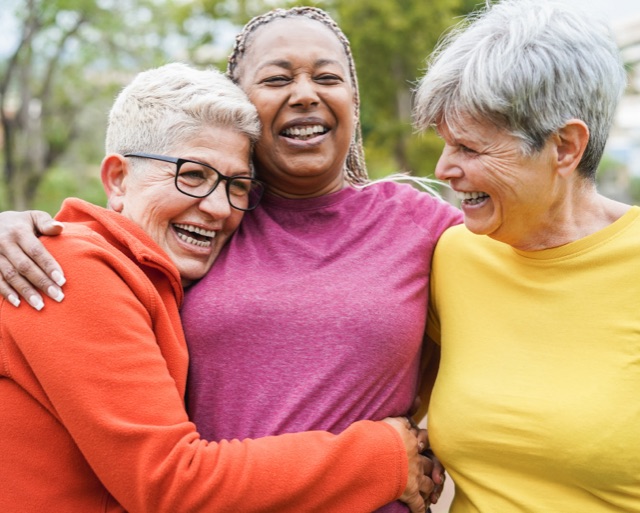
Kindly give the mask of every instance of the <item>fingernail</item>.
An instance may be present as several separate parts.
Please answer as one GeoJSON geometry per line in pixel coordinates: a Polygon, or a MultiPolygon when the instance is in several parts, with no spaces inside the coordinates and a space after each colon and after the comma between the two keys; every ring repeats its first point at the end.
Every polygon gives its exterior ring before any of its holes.
{"type": "Polygon", "coordinates": [[[29,297],[29,304],[35,309],[39,311],[44,307],[44,304],[42,300],[39,296],[33,296],[29,297]]]}
{"type": "Polygon", "coordinates": [[[52,225],[57,226],[64,227],[64,224],[58,221],[53,220],[52,222],[51,220],[52,225]]]}
{"type": "Polygon", "coordinates": [[[10,294],[7,298],[7,299],[14,307],[18,307],[20,303],[20,302],[19,298],[15,295],[14,294],[10,294]]]}
{"type": "Polygon", "coordinates": [[[426,445],[422,442],[419,442],[418,447],[419,445],[419,451],[422,452],[424,450],[425,446],[426,445]]]}
{"type": "Polygon", "coordinates": [[[47,294],[53,299],[58,302],[62,301],[64,297],[64,293],[59,289],[53,286],[50,286],[47,290],[47,294]]]}
{"type": "Polygon", "coordinates": [[[60,271],[55,270],[51,273],[51,277],[56,284],[60,286],[64,285],[66,283],[66,279],[60,271]]]}

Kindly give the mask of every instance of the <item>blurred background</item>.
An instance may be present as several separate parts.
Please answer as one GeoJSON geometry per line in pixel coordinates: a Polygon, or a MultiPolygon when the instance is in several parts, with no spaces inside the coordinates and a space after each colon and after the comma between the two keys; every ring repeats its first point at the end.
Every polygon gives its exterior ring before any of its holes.
{"type": "MultiPolygon", "coordinates": [[[[273,7],[297,5],[293,2],[255,0],[3,0],[0,15],[0,166],[0,210],[38,208],[55,214],[63,198],[74,195],[102,205],[105,200],[98,177],[108,110],[117,92],[141,70],[176,60],[223,69],[236,32],[251,17],[273,7]]],[[[373,178],[405,170],[419,176],[431,176],[442,144],[434,135],[416,136],[411,127],[411,90],[439,36],[461,16],[474,8],[478,0],[329,0],[308,3],[330,11],[350,39],[358,70],[362,100],[362,120],[368,166],[373,178]]],[[[562,0],[579,4],[583,8],[601,9],[614,26],[631,78],[599,174],[601,192],[626,202],[640,203],[640,15],[640,2],[632,0],[577,0],[562,0]]]]}
{"type": "MultiPolygon", "coordinates": [[[[376,178],[400,171],[431,177],[442,143],[432,134],[416,136],[411,127],[411,89],[424,69],[425,60],[444,31],[479,3],[475,0],[333,0],[301,3],[261,0],[2,0],[0,15],[0,210],[36,208],[56,213],[63,198],[74,195],[101,205],[106,202],[98,176],[108,111],[118,91],[139,71],[175,60],[223,69],[236,33],[248,19],[271,8],[314,4],[330,12],[350,39],[358,71],[362,101],[362,119],[367,161],[371,176],[376,178]]],[[[598,175],[600,189],[606,196],[640,205],[640,2],[636,0],[561,0],[595,12],[612,25],[629,73],[629,87],[619,107],[614,127],[598,175]]],[[[453,487],[449,478],[445,495],[433,512],[446,513],[453,487]]]]}

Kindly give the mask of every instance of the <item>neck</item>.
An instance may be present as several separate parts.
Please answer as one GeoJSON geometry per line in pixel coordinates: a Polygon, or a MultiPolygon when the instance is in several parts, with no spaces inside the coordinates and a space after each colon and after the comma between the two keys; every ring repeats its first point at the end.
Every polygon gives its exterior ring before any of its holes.
{"type": "Polygon", "coordinates": [[[340,179],[330,183],[320,184],[302,184],[298,183],[292,184],[277,184],[267,183],[267,191],[271,194],[280,197],[290,199],[305,199],[323,196],[342,190],[350,184],[342,177],[340,179]]]}
{"type": "Polygon", "coordinates": [[[590,184],[588,187],[577,190],[572,195],[568,195],[562,203],[550,210],[548,215],[541,219],[539,225],[535,231],[538,235],[532,235],[531,230],[528,237],[511,245],[517,249],[524,251],[536,251],[554,248],[579,240],[603,229],[615,222],[629,210],[630,206],[607,198],[596,192],[595,185],[590,184]]]}

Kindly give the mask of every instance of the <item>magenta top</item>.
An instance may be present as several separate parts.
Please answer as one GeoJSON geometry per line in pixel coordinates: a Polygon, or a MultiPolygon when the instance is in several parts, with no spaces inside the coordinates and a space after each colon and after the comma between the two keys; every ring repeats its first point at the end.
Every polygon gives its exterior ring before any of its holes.
{"type": "MultiPolygon", "coordinates": [[[[318,429],[339,433],[353,421],[403,415],[412,405],[416,392],[421,342],[425,330],[430,262],[436,241],[446,228],[461,221],[459,210],[406,184],[382,183],[360,190],[349,187],[330,195],[304,200],[291,200],[267,195],[258,209],[247,214],[239,230],[222,252],[210,272],[187,292],[182,314],[191,359],[187,397],[188,409],[202,436],[207,439],[253,438],[268,435],[318,429]]],[[[399,503],[384,508],[385,512],[409,510],[399,503]]]]}

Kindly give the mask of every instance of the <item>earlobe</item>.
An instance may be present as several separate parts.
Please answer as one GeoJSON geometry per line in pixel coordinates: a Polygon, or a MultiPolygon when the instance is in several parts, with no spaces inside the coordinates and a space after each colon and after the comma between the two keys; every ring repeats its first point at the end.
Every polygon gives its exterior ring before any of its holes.
{"type": "Polygon", "coordinates": [[[101,178],[105,192],[107,196],[109,207],[116,212],[122,212],[124,205],[123,200],[126,190],[126,179],[129,173],[128,163],[123,155],[117,154],[109,154],[103,159],[101,167],[101,178]]]}
{"type": "Polygon", "coordinates": [[[556,137],[557,151],[557,160],[558,172],[564,176],[569,176],[578,167],[583,155],[589,141],[589,129],[584,121],[577,119],[571,119],[559,130],[556,137]]]}

